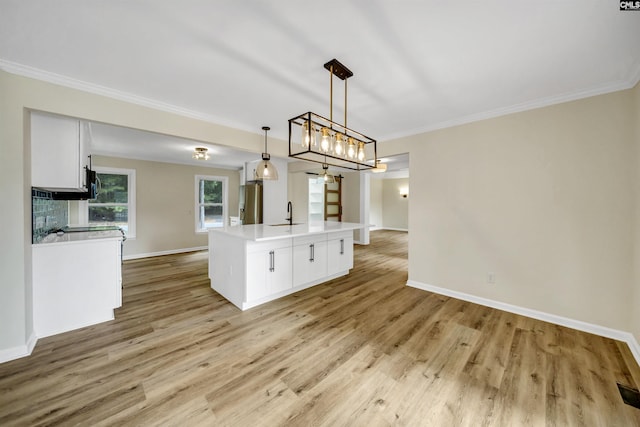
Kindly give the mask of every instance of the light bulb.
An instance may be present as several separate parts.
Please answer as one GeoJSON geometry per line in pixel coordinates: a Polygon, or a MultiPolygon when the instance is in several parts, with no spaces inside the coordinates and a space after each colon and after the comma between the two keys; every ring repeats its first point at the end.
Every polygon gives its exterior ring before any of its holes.
{"type": "Polygon", "coordinates": [[[310,144],[311,140],[308,123],[306,120],[302,125],[301,145],[305,148],[308,148],[310,144]]]}
{"type": "Polygon", "coordinates": [[[316,149],[318,148],[318,144],[319,138],[316,134],[319,130],[312,126],[311,128],[311,132],[312,138],[310,142],[310,146],[314,149],[316,149]]]}
{"type": "Polygon", "coordinates": [[[366,160],[364,149],[364,144],[363,142],[359,142],[357,155],[358,161],[363,162],[366,160]]]}
{"type": "Polygon", "coordinates": [[[305,120],[302,125],[302,131],[301,144],[303,148],[316,147],[316,141],[315,130],[314,126],[310,125],[309,121],[305,120]]]}
{"type": "Polygon", "coordinates": [[[340,133],[336,133],[336,141],[334,145],[334,151],[335,155],[340,156],[340,157],[344,155],[344,142],[343,135],[340,133]]]}
{"type": "Polygon", "coordinates": [[[356,148],[354,140],[352,137],[348,137],[347,152],[347,157],[350,159],[354,159],[356,155],[356,148]]]}
{"type": "Polygon", "coordinates": [[[330,148],[331,148],[330,135],[329,129],[325,127],[324,126],[321,130],[322,137],[321,135],[321,137],[320,150],[325,153],[329,152],[330,148]]]}

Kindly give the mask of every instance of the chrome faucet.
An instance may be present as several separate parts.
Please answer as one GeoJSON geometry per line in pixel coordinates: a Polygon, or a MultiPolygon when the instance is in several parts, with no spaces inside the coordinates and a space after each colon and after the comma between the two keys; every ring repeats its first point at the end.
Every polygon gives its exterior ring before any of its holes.
{"type": "Polygon", "coordinates": [[[287,210],[288,215],[289,213],[289,217],[285,219],[288,221],[289,221],[289,225],[292,226],[293,224],[293,211],[292,202],[290,201],[288,201],[287,210]]]}

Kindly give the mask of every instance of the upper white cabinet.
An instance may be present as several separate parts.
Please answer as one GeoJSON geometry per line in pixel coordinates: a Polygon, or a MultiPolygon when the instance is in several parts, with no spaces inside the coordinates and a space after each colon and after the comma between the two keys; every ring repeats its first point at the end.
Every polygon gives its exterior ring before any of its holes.
{"type": "Polygon", "coordinates": [[[85,168],[88,164],[88,149],[90,137],[90,131],[89,124],[78,119],[43,113],[33,112],[31,116],[31,166],[32,186],[36,187],[70,189],[77,189],[85,187],[85,168]]]}

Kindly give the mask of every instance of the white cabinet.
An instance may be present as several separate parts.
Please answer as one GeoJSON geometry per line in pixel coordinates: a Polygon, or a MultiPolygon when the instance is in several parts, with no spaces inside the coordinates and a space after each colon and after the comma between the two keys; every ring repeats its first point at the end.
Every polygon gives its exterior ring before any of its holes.
{"type": "Polygon", "coordinates": [[[306,284],[312,282],[316,282],[326,277],[327,273],[327,234],[318,234],[307,236],[293,238],[293,285],[294,287],[306,284]]]}
{"type": "Polygon", "coordinates": [[[76,119],[44,113],[32,112],[31,117],[31,166],[32,186],[47,188],[76,189],[85,187],[85,167],[88,163],[88,149],[90,137],[90,131],[89,124],[76,119]]]}
{"type": "Polygon", "coordinates": [[[353,268],[353,232],[351,231],[341,233],[337,233],[329,234],[327,247],[328,257],[328,269],[327,273],[329,276],[349,270],[353,268]]]}
{"type": "Polygon", "coordinates": [[[260,299],[276,293],[288,290],[292,287],[292,260],[291,239],[286,239],[267,243],[247,243],[246,284],[246,301],[251,301],[260,299]]]}
{"type": "Polygon", "coordinates": [[[121,239],[111,238],[64,243],[50,243],[33,244],[32,249],[33,316],[36,335],[40,338],[114,319],[114,308],[122,306],[121,239]]]}
{"type": "Polygon", "coordinates": [[[274,227],[258,224],[209,230],[209,277],[211,281],[211,288],[239,308],[244,310],[344,275],[348,274],[353,265],[353,230],[361,227],[359,223],[326,223],[313,226],[305,224],[282,227],[274,227]]]}

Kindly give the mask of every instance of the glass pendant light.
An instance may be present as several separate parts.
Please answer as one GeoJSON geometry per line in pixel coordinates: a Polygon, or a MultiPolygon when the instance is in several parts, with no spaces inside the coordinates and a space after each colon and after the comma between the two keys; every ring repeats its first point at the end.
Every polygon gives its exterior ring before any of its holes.
{"type": "Polygon", "coordinates": [[[312,126],[311,130],[312,136],[311,142],[311,146],[313,150],[318,150],[319,141],[321,140],[320,132],[320,128],[316,128],[315,126],[312,126]]]}
{"type": "Polygon", "coordinates": [[[308,121],[304,121],[303,125],[302,126],[302,131],[301,144],[304,148],[308,148],[312,146],[315,146],[315,132],[312,128],[311,132],[309,132],[309,125],[308,121]]]}
{"type": "Polygon", "coordinates": [[[324,172],[321,176],[322,179],[325,184],[331,184],[335,182],[333,175],[329,174],[328,171],[328,164],[323,164],[322,167],[324,172]]]}
{"type": "Polygon", "coordinates": [[[256,169],[256,179],[261,180],[278,180],[278,173],[274,165],[270,161],[270,155],[267,151],[267,133],[270,129],[270,127],[265,126],[261,128],[265,131],[265,149],[262,155],[262,161],[259,162],[256,169]]]}
{"type": "Polygon", "coordinates": [[[322,136],[321,137],[320,149],[323,153],[327,153],[330,151],[331,147],[331,136],[328,128],[324,127],[323,127],[321,131],[322,136]]]}
{"type": "Polygon", "coordinates": [[[367,159],[366,158],[364,150],[364,144],[363,142],[359,142],[357,154],[357,157],[358,161],[363,162],[367,159]]]}
{"type": "Polygon", "coordinates": [[[329,113],[327,117],[309,111],[289,120],[289,157],[324,164],[338,168],[362,171],[376,168],[375,161],[377,150],[375,140],[348,127],[348,111],[347,82],[354,74],[335,58],[324,64],[324,68],[329,71],[329,113]],[[337,76],[344,84],[344,124],[334,120],[334,80],[337,76]],[[295,134],[302,132],[301,137],[295,134]]]}
{"type": "Polygon", "coordinates": [[[336,138],[334,146],[334,153],[335,155],[340,157],[344,156],[345,152],[344,141],[343,136],[341,133],[337,132],[336,134],[336,138]]]}
{"type": "Polygon", "coordinates": [[[356,156],[356,147],[354,139],[351,137],[348,138],[347,150],[346,154],[349,159],[354,159],[356,156]]]}

